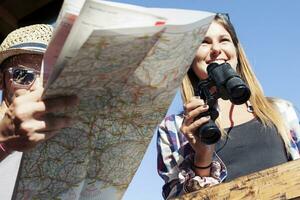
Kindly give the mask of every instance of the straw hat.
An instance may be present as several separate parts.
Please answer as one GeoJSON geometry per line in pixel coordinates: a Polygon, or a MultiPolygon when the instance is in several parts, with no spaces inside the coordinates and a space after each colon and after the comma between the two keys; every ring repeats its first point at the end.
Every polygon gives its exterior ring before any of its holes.
{"type": "Polygon", "coordinates": [[[51,25],[42,24],[38,24],[36,25],[32,25],[17,29],[10,33],[5,39],[2,43],[0,47],[0,64],[7,58],[14,55],[22,54],[26,53],[37,54],[42,54],[44,53],[51,38],[53,31],[53,29],[51,25]]]}

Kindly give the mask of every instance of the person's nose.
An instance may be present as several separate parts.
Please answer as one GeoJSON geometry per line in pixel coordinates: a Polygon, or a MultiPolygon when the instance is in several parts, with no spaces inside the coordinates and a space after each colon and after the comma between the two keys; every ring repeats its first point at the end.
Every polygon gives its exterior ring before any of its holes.
{"type": "Polygon", "coordinates": [[[221,49],[220,44],[216,43],[213,43],[211,47],[210,55],[211,59],[217,58],[219,55],[220,53],[221,55],[221,49]]]}

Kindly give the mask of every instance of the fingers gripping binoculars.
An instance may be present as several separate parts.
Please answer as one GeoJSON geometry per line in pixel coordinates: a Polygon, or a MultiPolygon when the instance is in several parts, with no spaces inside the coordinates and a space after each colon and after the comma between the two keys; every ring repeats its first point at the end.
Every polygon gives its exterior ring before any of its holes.
{"type": "Polygon", "coordinates": [[[241,78],[236,72],[230,65],[229,63],[217,64],[219,63],[210,63],[207,68],[208,78],[204,80],[199,81],[197,88],[197,92],[200,97],[209,105],[209,110],[205,112],[200,114],[197,118],[198,119],[204,116],[210,115],[211,118],[208,123],[201,126],[198,130],[198,136],[204,144],[214,144],[219,140],[221,136],[221,132],[215,123],[215,121],[219,115],[217,108],[217,99],[220,98],[227,100],[229,99],[233,104],[239,105],[247,102],[250,97],[251,93],[249,88],[241,78]]]}

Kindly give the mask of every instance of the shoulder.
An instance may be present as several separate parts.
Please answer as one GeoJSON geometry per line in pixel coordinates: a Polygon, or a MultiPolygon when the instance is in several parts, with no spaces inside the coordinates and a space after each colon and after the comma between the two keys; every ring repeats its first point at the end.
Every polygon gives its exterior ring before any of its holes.
{"type": "Polygon", "coordinates": [[[292,103],[286,100],[277,98],[268,98],[276,107],[276,108],[279,112],[281,116],[285,122],[288,128],[293,129],[293,130],[296,128],[300,135],[299,123],[299,119],[292,103]]]}
{"type": "Polygon", "coordinates": [[[289,152],[290,153],[292,158],[294,159],[298,159],[300,155],[300,130],[299,119],[292,103],[288,101],[283,99],[273,98],[268,98],[277,108],[279,111],[281,116],[284,121],[285,124],[288,129],[289,136],[290,140],[290,144],[288,146],[290,147],[289,152]]]}
{"type": "Polygon", "coordinates": [[[279,112],[283,113],[289,111],[290,109],[294,110],[294,108],[293,104],[289,101],[284,99],[272,97],[267,97],[267,100],[276,107],[279,112]]]}
{"type": "Polygon", "coordinates": [[[178,137],[178,134],[180,134],[180,129],[183,119],[182,115],[178,115],[172,114],[173,115],[169,115],[164,118],[158,127],[158,137],[178,137]]]}

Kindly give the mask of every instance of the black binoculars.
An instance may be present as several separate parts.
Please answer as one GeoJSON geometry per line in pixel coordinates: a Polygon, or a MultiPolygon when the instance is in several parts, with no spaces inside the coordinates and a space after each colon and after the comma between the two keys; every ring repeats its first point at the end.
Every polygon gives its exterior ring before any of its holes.
{"type": "Polygon", "coordinates": [[[221,98],[225,100],[230,100],[234,104],[239,105],[247,102],[250,97],[251,93],[249,88],[241,78],[236,72],[230,65],[229,63],[217,64],[219,63],[210,63],[207,68],[208,78],[204,80],[200,80],[197,87],[197,92],[200,97],[204,100],[209,107],[209,110],[205,112],[200,114],[197,118],[198,119],[204,116],[210,115],[211,118],[208,123],[201,126],[198,130],[198,136],[204,144],[212,144],[217,143],[221,136],[221,132],[215,123],[215,121],[219,115],[219,114],[216,108],[218,98],[221,98]]]}

